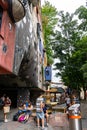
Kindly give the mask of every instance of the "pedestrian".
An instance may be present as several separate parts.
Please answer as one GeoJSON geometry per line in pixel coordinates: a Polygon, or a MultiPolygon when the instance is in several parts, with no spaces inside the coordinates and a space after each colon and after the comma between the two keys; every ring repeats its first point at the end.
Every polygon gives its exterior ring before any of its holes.
{"type": "Polygon", "coordinates": [[[27,115],[29,115],[28,118],[29,120],[29,116],[30,117],[32,113],[33,107],[32,103],[29,101],[27,108],[27,115]]]}
{"type": "Polygon", "coordinates": [[[0,108],[2,109],[4,105],[5,95],[3,95],[0,99],[0,108]]]}
{"type": "Polygon", "coordinates": [[[71,105],[71,100],[70,95],[67,94],[65,100],[67,108],[66,111],[67,117],[69,120],[69,108],[71,105]]]}
{"type": "Polygon", "coordinates": [[[18,121],[24,123],[26,123],[28,121],[29,115],[27,112],[27,110],[26,103],[22,104],[21,108],[20,106],[18,112],[19,114],[18,121]]]}
{"type": "Polygon", "coordinates": [[[71,103],[71,99],[69,95],[67,93],[65,100],[67,108],[68,109],[70,107],[71,103]]]}
{"type": "Polygon", "coordinates": [[[18,112],[19,113],[23,115],[24,113],[26,121],[28,121],[31,114],[32,114],[33,106],[31,102],[29,101],[27,105],[25,104],[27,103],[22,104],[21,108],[20,106],[18,112]]]}
{"type": "Polygon", "coordinates": [[[46,125],[48,128],[48,121],[49,115],[47,109],[47,107],[44,101],[43,106],[44,116],[46,119],[46,125]]]}
{"type": "Polygon", "coordinates": [[[79,98],[75,95],[73,95],[72,100],[72,104],[79,104],[80,103],[79,98]]]}
{"type": "Polygon", "coordinates": [[[42,95],[38,97],[36,101],[36,112],[37,122],[37,126],[40,127],[40,121],[41,119],[42,130],[44,130],[44,115],[43,106],[44,98],[42,96],[42,95]]]}
{"type": "Polygon", "coordinates": [[[10,111],[11,101],[11,100],[7,95],[4,100],[3,113],[4,111],[4,122],[8,122],[7,115],[10,111]]]}

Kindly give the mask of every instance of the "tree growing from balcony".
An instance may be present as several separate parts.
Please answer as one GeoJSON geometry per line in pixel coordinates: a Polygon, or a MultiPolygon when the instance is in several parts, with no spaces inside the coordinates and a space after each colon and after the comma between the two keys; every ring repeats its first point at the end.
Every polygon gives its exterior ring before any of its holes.
{"type": "Polygon", "coordinates": [[[53,61],[53,55],[52,44],[54,37],[55,28],[57,24],[58,21],[57,14],[58,13],[56,8],[49,3],[51,2],[45,1],[45,3],[42,7],[42,25],[43,29],[44,43],[45,48],[47,56],[47,61],[49,65],[52,65],[53,61]]]}

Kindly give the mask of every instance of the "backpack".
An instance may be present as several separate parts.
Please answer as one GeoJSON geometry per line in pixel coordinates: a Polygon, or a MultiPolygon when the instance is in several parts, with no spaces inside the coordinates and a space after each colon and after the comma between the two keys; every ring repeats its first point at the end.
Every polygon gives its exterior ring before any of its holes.
{"type": "Polygon", "coordinates": [[[27,121],[25,117],[25,114],[21,114],[18,118],[18,121],[22,123],[26,123],[27,121]]]}
{"type": "Polygon", "coordinates": [[[20,116],[20,113],[15,113],[17,114],[13,115],[13,121],[18,121],[18,117],[20,116]]]}

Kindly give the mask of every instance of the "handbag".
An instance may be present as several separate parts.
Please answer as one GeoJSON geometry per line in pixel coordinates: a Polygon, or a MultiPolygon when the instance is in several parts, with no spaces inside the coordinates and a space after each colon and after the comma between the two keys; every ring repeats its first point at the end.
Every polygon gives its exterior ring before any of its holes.
{"type": "Polygon", "coordinates": [[[10,106],[4,106],[3,109],[4,113],[9,113],[10,111],[10,106]]]}

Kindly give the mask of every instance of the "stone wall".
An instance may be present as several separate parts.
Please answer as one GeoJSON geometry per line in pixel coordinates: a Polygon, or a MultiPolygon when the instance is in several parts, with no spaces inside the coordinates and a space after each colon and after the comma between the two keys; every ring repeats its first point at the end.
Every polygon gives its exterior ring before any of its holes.
{"type": "Polygon", "coordinates": [[[29,101],[30,97],[30,93],[28,88],[22,88],[18,89],[17,102],[17,106],[20,106],[28,101],[29,101]]]}

